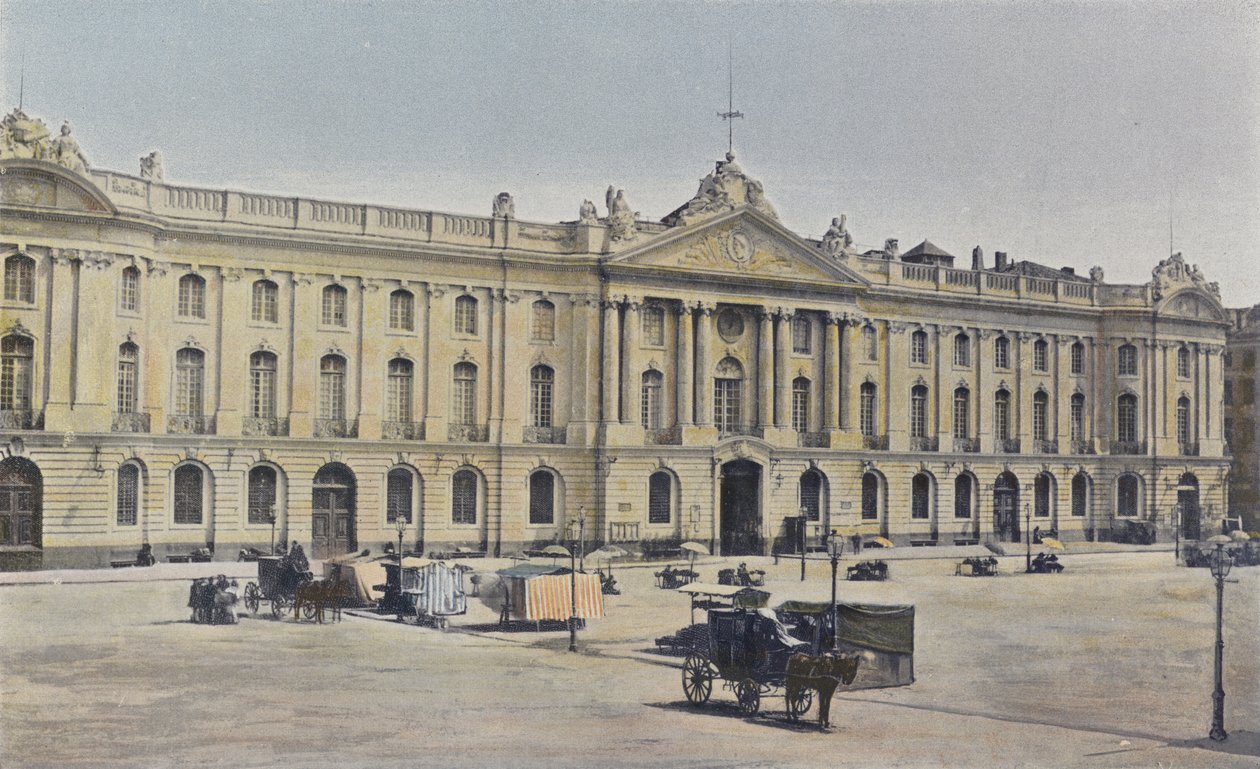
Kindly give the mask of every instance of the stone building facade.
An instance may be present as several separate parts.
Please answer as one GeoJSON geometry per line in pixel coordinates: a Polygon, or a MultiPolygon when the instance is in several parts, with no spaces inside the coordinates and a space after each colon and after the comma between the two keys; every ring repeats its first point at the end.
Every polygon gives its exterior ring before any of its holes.
{"type": "Polygon", "coordinates": [[[817,242],[785,229],[760,186],[728,156],[703,180],[694,198],[660,222],[640,221],[621,192],[608,191],[604,216],[587,200],[575,222],[547,224],[516,220],[512,196],[497,196],[488,217],[180,186],[164,182],[160,156],[148,155],[139,176],[90,168],[78,146],[56,145],[38,120],[14,112],[0,146],[0,254],[6,287],[0,310],[0,523],[8,566],[105,563],[150,542],[159,556],[210,545],[221,559],[274,538],[304,542],[319,556],[392,542],[401,515],[408,549],[509,552],[564,538],[580,520],[587,548],[606,541],[653,549],[696,539],[730,555],[795,548],[792,520],[803,517],[808,538],[832,528],[924,544],[1019,540],[1031,525],[1069,539],[1108,537],[1126,520],[1153,522],[1168,536],[1176,502],[1184,502],[1183,533],[1192,537],[1225,511],[1228,463],[1223,444],[1223,350],[1229,319],[1214,288],[1177,255],[1160,262],[1146,285],[1118,285],[1004,257],[990,267],[976,249],[970,270],[930,243],[901,257],[894,239],[881,250],[857,253],[843,217],[817,242]]]}
{"type": "Polygon", "coordinates": [[[1260,357],[1260,304],[1252,307],[1232,311],[1234,323],[1227,336],[1225,359],[1225,383],[1224,402],[1226,418],[1225,434],[1233,461],[1229,489],[1230,515],[1241,519],[1241,525],[1248,531],[1260,531],[1260,420],[1258,416],[1257,397],[1260,393],[1258,361],[1260,357]]]}

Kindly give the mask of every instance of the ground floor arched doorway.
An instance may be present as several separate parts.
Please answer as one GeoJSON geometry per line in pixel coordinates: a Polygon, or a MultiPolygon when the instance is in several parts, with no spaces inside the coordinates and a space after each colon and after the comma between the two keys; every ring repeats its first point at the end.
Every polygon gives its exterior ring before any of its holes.
{"type": "Polygon", "coordinates": [[[1019,510],[1019,490],[1017,477],[1008,471],[999,475],[993,485],[994,534],[999,541],[1020,542],[1019,510]]]}
{"type": "Polygon", "coordinates": [[[330,463],[320,469],[314,479],[312,493],[312,558],[322,559],[357,550],[354,526],[354,514],[356,498],[356,482],[353,474],[348,467],[339,463],[330,463]]]}
{"type": "Polygon", "coordinates": [[[748,460],[734,460],[721,466],[720,505],[721,549],[722,555],[753,555],[762,553],[761,516],[760,494],[762,467],[756,463],[748,460]]]}
{"type": "Polygon", "coordinates": [[[1185,473],[1180,477],[1177,487],[1177,503],[1180,509],[1181,537],[1190,540],[1198,540],[1201,536],[1201,515],[1199,499],[1199,484],[1196,476],[1191,473],[1185,473]]]}
{"type": "Polygon", "coordinates": [[[42,475],[34,463],[22,457],[9,457],[0,463],[0,545],[42,547],[42,475]]]}

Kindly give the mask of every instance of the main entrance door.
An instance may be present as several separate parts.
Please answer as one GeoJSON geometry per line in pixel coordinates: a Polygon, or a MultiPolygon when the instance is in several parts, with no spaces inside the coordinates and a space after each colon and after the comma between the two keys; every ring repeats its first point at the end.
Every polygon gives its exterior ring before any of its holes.
{"type": "Polygon", "coordinates": [[[30,461],[20,457],[11,457],[0,463],[0,545],[25,545],[40,546],[40,512],[42,493],[42,477],[37,467],[30,461]]]}
{"type": "Polygon", "coordinates": [[[998,541],[1020,542],[1019,511],[1019,498],[1018,479],[1011,472],[1004,472],[995,479],[993,497],[994,521],[994,532],[998,541]]]}
{"type": "Polygon", "coordinates": [[[325,559],[331,556],[350,552],[356,549],[354,529],[355,481],[350,469],[340,464],[330,464],[325,466],[316,474],[313,486],[312,511],[312,558],[325,559]]]}
{"type": "Polygon", "coordinates": [[[721,545],[723,555],[758,555],[762,553],[760,494],[761,466],[748,460],[737,460],[722,465],[721,472],[720,503],[721,545]]]}
{"type": "Polygon", "coordinates": [[[1190,473],[1186,473],[1180,478],[1177,488],[1182,530],[1181,535],[1182,539],[1198,540],[1201,535],[1199,499],[1199,489],[1197,477],[1190,473]]]}

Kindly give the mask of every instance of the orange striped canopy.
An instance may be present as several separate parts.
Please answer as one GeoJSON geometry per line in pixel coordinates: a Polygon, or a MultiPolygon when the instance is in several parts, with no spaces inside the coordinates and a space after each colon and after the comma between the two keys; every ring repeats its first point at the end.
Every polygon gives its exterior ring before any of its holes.
{"type": "Polygon", "coordinates": [[[598,574],[576,574],[575,578],[576,584],[576,613],[573,609],[570,575],[542,575],[525,580],[525,619],[538,621],[545,620],[568,620],[571,614],[582,619],[600,618],[604,616],[601,585],[598,574]]]}

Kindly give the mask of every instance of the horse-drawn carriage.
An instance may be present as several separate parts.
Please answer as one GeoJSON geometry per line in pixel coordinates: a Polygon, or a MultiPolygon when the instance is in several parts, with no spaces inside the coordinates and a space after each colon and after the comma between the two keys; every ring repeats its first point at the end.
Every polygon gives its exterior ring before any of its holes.
{"type": "MultiPolygon", "coordinates": [[[[252,613],[257,613],[262,601],[269,601],[272,616],[278,619],[282,617],[286,611],[295,607],[296,594],[299,588],[309,584],[314,580],[308,566],[305,570],[300,563],[287,556],[260,556],[257,561],[258,581],[246,583],[244,597],[245,606],[252,613]]],[[[307,603],[305,607],[309,615],[307,619],[314,619],[317,613],[317,606],[307,603]]]]}
{"type": "Polygon", "coordinates": [[[807,632],[797,632],[809,636],[808,640],[793,636],[770,609],[714,608],[708,614],[708,647],[691,653],[685,660],[682,675],[683,691],[690,703],[698,707],[709,701],[714,680],[721,680],[724,688],[735,693],[741,712],[748,716],[758,714],[763,696],[783,695],[788,717],[796,721],[812,707],[814,689],[819,692],[819,721],[825,726],[828,722],[830,700],[836,686],[852,684],[861,658],[855,654],[842,654],[829,648],[835,633],[830,630],[830,615],[819,615],[807,632]]]}

